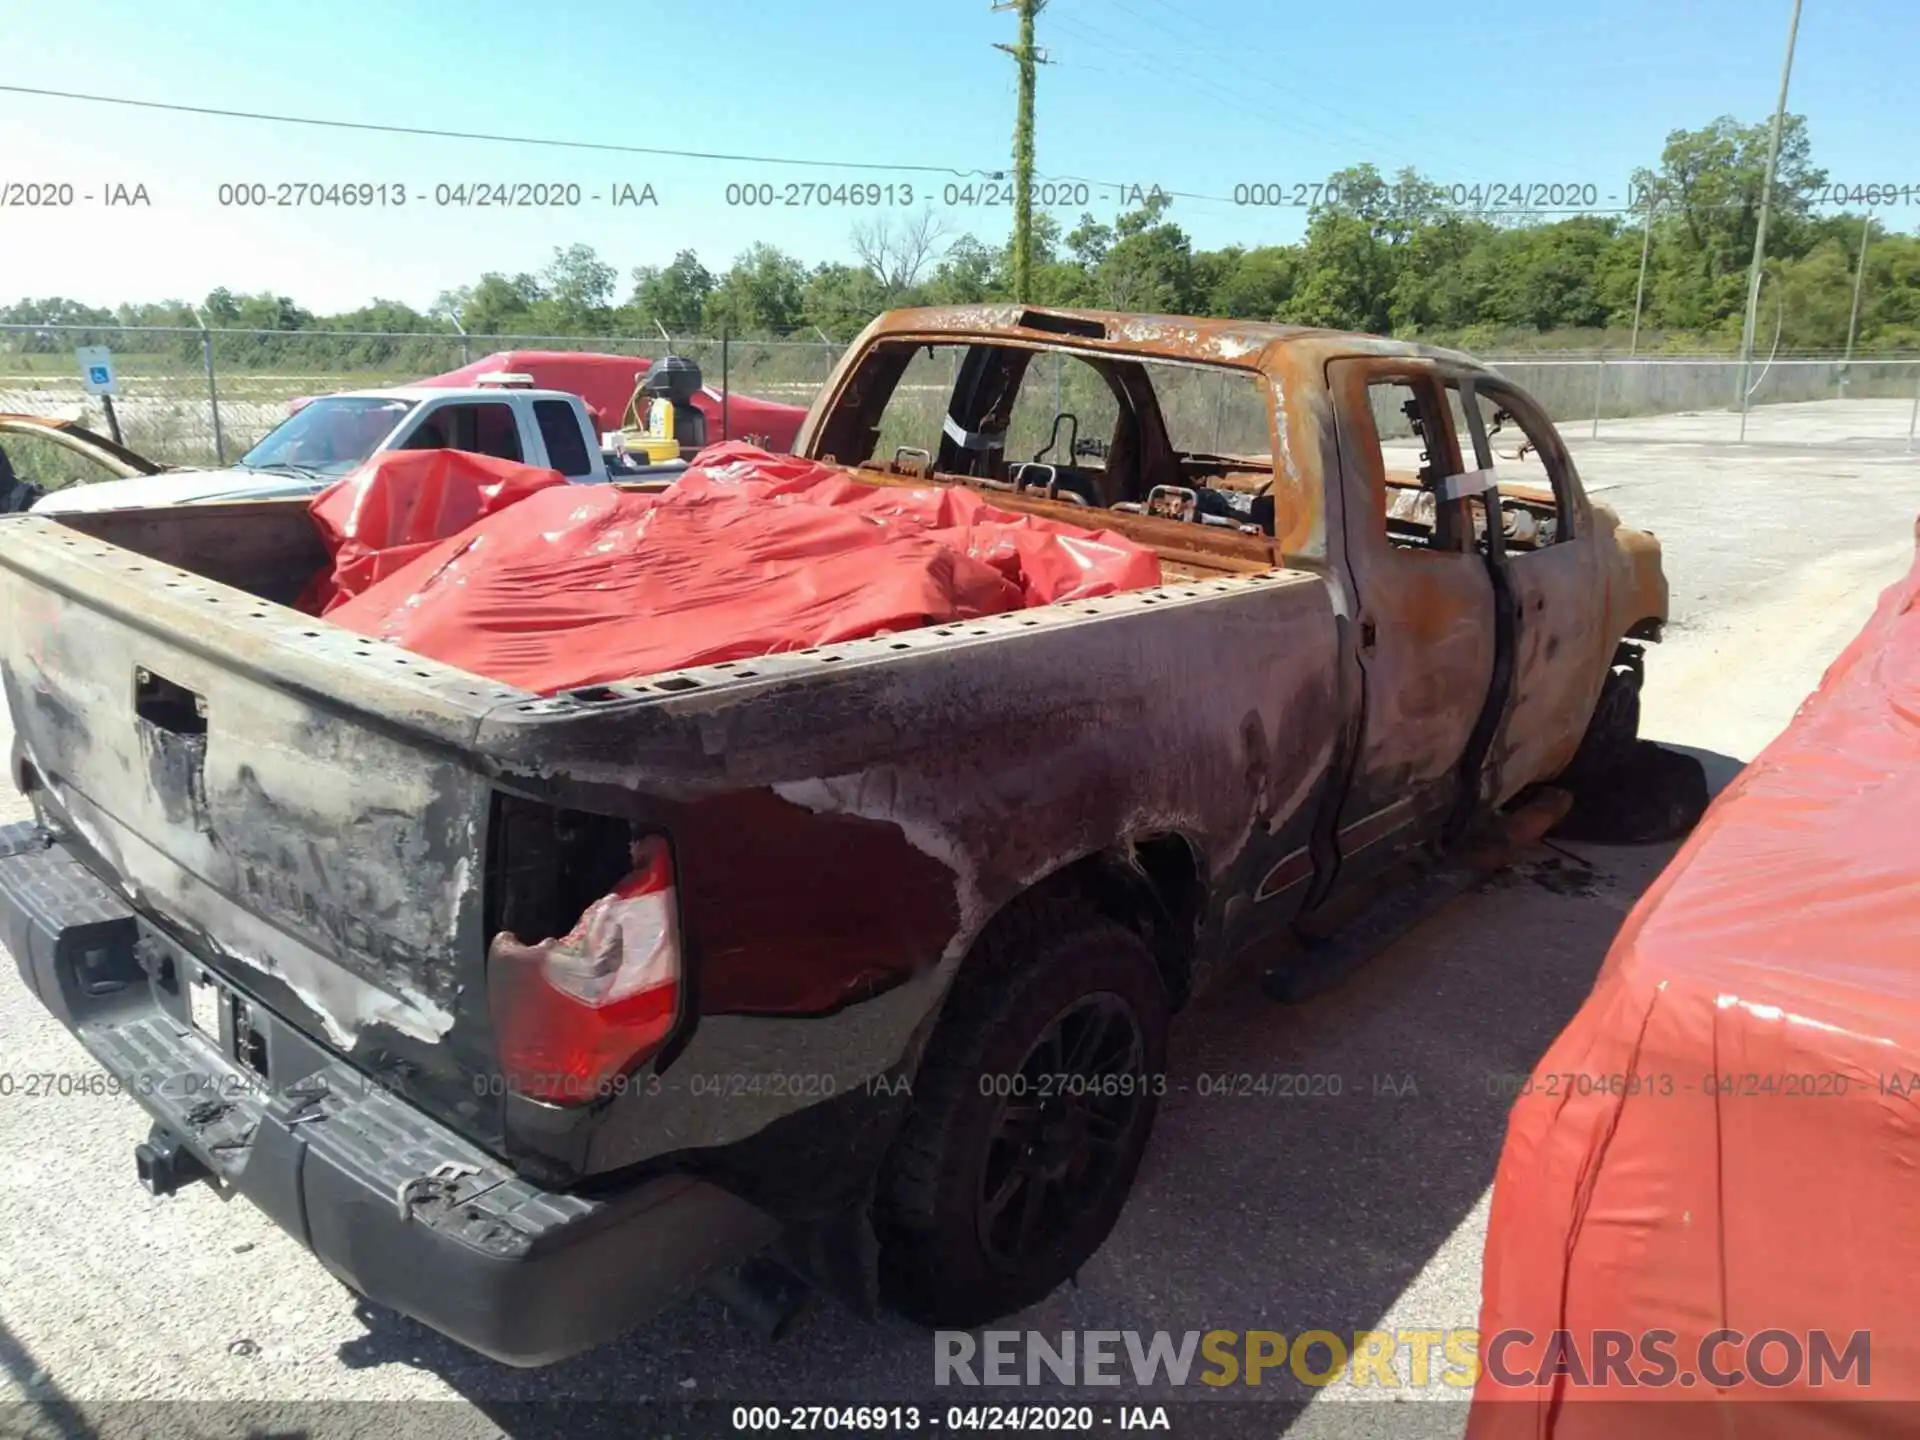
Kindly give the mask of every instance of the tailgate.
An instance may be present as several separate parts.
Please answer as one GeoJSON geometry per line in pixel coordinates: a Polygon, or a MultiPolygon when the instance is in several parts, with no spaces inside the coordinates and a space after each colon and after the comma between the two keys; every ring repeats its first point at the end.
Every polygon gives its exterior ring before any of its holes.
{"type": "Polygon", "coordinates": [[[0,523],[0,667],[20,753],[43,810],[135,906],[217,967],[223,977],[369,1071],[388,1074],[420,1101],[470,1129],[493,1129],[474,1078],[492,1066],[482,970],[482,863],[491,790],[465,748],[486,710],[524,696],[38,518],[0,523]]]}

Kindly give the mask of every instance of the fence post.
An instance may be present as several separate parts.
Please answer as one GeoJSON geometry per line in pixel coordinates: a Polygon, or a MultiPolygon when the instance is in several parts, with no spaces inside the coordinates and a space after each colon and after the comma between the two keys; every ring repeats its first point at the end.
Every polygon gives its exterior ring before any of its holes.
{"type": "Polygon", "coordinates": [[[722,403],[722,440],[731,440],[729,402],[730,392],[729,375],[730,353],[730,327],[723,326],[721,341],[722,377],[721,393],[722,403]]]}
{"type": "Polygon", "coordinates": [[[1866,258],[1871,239],[1872,207],[1869,206],[1862,225],[1862,231],[1852,295],[1849,323],[1842,371],[1841,398],[1846,398],[1850,376],[1847,369],[1852,360],[1857,331],[1857,325],[1866,258]]]}
{"type": "Polygon", "coordinates": [[[1597,440],[1603,394],[1605,355],[1596,356],[1596,380],[1594,394],[1594,404],[1591,431],[1591,437],[1597,440]]]}
{"type": "Polygon", "coordinates": [[[209,331],[195,311],[195,317],[200,330],[217,459],[219,464],[223,466],[227,463],[218,401],[215,364],[209,331]]]}
{"type": "Polygon", "coordinates": [[[1654,210],[1654,187],[1649,186],[1647,190],[1647,206],[1643,234],[1643,246],[1640,262],[1629,354],[1630,358],[1637,355],[1637,341],[1642,317],[1645,283],[1650,254],[1651,228],[1654,210]]]}
{"type": "Polygon", "coordinates": [[[1910,451],[1914,449],[1915,445],[1916,426],[1920,424],[1920,377],[1916,377],[1915,399],[1910,418],[1908,441],[1908,447],[1910,451]]]}

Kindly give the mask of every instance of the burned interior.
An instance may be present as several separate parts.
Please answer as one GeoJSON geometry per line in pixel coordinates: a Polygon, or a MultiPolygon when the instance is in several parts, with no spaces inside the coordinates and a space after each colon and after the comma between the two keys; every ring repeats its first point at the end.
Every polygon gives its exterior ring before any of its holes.
{"type": "Polygon", "coordinates": [[[1431,376],[1375,379],[1367,388],[1368,407],[1378,444],[1386,496],[1385,528],[1393,544],[1409,548],[1449,550],[1464,548],[1467,534],[1475,537],[1473,548],[1485,550],[1486,510],[1472,503],[1464,483],[1491,470],[1499,498],[1505,549],[1523,551],[1540,549],[1571,537],[1573,531],[1571,462],[1543,418],[1524,398],[1481,377],[1435,383],[1431,376]]]}
{"type": "MultiPolygon", "coordinates": [[[[900,339],[876,343],[850,377],[814,448],[825,459],[890,479],[961,483],[1011,499],[1015,509],[1036,502],[1102,512],[1096,522],[1145,539],[1124,517],[1166,520],[1228,534],[1271,538],[1275,533],[1273,406],[1269,384],[1256,368],[1184,361],[1101,349],[982,339],[924,341],[900,339]]],[[[1187,534],[1181,548],[1215,550],[1207,540],[1187,534]]]]}

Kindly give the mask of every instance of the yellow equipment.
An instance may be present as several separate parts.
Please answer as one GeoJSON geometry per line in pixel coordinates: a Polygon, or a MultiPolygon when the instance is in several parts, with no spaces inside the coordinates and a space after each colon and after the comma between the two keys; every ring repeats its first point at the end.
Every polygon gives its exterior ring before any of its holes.
{"type": "Polygon", "coordinates": [[[658,403],[654,397],[645,396],[637,386],[627,406],[619,436],[628,455],[644,455],[648,463],[656,464],[677,459],[681,456],[680,445],[674,434],[674,406],[670,403],[658,403]]]}

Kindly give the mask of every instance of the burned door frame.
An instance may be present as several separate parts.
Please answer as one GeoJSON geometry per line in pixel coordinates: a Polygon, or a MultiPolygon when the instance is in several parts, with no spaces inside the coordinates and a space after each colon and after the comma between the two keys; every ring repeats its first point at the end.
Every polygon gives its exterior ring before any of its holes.
{"type": "Polygon", "coordinates": [[[1488,742],[1502,676],[1500,602],[1492,566],[1465,539],[1473,533],[1466,495],[1449,491],[1461,471],[1459,448],[1446,412],[1443,368],[1435,361],[1405,356],[1344,356],[1326,364],[1339,462],[1344,579],[1353,598],[1350,652],[1361,678],[1360,719],[1335,825],[1340,889],[1375,875],[1478,805],[1469,781],[1488,742]],[[1387,526],[1386,465],[1368,391],[1373,384],[1405,384],[1422,401],[1423,478],[1435,496],[1434,547],[1412,548],[1392,543],[1387,526]]]}
{"type": "Polygon", "coordinates": [[[1605,607],[1591,603],[1605,585],[1591,508],[1563,440],[1543,409],[1518,387],[1495,376],[1456,368],[1444,378],[1458,392],[1469,435],[1460,439],[1462,450],[1470,445],[1487,504],[1486,542],[1501,549],[1500,572],[1512,597],[1511,695],[1501,709],[1479,782],[1484,803],[1502,805],[1530,781],[1555,774],[1571,760],[1587,727],[1612,659],[1605,607]],[[1483,395],[1497,411],[1506,410],[1539,454],[1555,497],[1555,543],[1530,549],[1513,549],[1501,542],[1497,462],[1478,402],[1483,395]]]}

